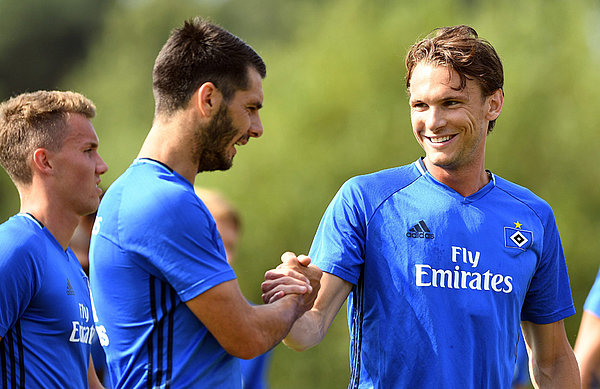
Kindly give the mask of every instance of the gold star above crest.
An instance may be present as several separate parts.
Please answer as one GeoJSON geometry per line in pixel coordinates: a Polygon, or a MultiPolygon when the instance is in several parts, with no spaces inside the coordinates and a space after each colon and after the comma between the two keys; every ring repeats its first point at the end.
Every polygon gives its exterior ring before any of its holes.
{"type": "Polygon", "coordinates": [[[515,228],[520,229],[521,229],[522,224],[518,221],[517,221],[513,224],[515,224],[515,228]]]}

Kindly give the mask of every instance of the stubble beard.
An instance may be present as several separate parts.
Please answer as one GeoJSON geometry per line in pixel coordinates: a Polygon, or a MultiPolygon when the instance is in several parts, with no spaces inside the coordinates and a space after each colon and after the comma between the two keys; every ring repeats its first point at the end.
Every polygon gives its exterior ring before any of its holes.
{"type": "Polygon", "coordinates": [[[228,155],[228,147],[239,131],[234,127],[227,106],[222,105],[206,127],[197,129],[195,142],[196,146],[198,161],[198,173],[205,171],[227,170],[232,167],[233,158],[228,155]]]}

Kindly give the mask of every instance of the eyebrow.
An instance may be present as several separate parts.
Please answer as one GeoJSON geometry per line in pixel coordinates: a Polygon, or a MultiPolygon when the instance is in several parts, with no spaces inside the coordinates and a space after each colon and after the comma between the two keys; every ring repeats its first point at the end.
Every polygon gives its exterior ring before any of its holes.
{"type": "Polygon", "coordinates": [[[99,146],[98,142],[92,141],[84,143],[85,148],[91,147],[92,148],[98,148],[99,146]]]}

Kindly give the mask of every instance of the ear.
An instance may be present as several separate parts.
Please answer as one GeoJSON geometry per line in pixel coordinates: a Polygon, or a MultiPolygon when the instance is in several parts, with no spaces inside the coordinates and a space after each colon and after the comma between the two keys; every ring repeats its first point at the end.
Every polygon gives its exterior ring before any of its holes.
{"type": "Polygon", "coordinates": [[[51,158],[49,150],[43,148],[39,148],[34,150],[31,161],[32,161],[31,167],[32,169],[32,173],[36,174],[36,172],[44,175],[48,175],[52,173],[53,167],[51,162],[51,158]]]}
{"type": "Polygon", "coordinates": [[[497,119],[501,112],[503,105],[504,99],[504,95],[502,89],[498,89],[491,95],[487,97],[488,106],[487,109],[486,119],[490,121],[497,119]]]}
{"type": "Polygon", "coordinates": [[[196,92],[194,97],[198,108],[202,115],[206,117],[210,117],[213,113],[217,111],[221,104],[223,100],[223,95],[212,82],[206,82],[199,87],[196,92]]]}

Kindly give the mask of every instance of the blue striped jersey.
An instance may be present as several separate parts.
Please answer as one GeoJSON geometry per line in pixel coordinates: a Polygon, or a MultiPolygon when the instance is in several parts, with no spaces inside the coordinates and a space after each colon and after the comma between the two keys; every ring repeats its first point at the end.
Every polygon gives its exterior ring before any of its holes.
{"type": "Polygon", "coordinates": [[[239,361],[228,354],[206,328],[186,306],[185,302],[221,283],[235,278],[235,274],[227,262],[222,242],[214,221],[206,207],[196,195],[190,182],[161,163],[146,159],[137,159],[109,188],[101,202],[92,235],[90,251],[90,271],[92,294],[98,318],[97,325],[98,336],[105,350],[111,383],[114,388],[241,388],[241,377],[239,361]]]}
{"type": "Polygon", "coordinates": [[[95,330],[91,307],[88,280],[73,252],[69,248],[65,251],[50,232],[28,214],[16,214],[0,226],[0,338],[0,388],[88,388],[88,369],[92,340],[95,330]]]}

